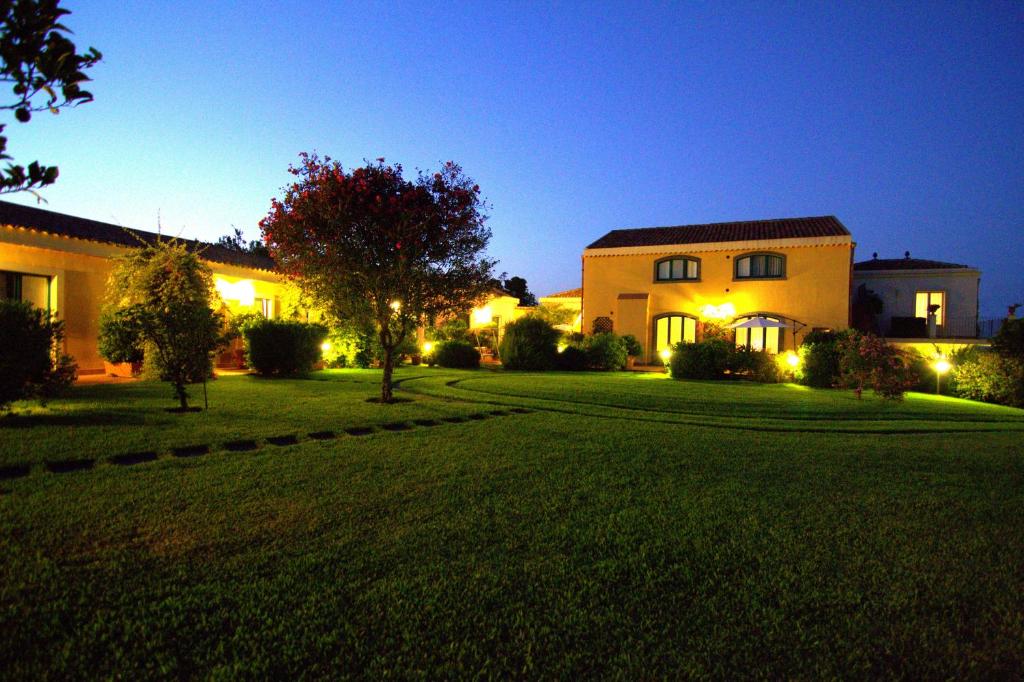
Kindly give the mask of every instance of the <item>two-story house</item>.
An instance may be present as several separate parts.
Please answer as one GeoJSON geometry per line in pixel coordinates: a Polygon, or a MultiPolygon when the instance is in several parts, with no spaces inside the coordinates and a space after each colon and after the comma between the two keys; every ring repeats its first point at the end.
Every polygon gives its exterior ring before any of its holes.
{"type": "Polygon", "coordinates": [[[844,329],[849,325],[851,280],[854,244],[847,228],[833,216],[798,218],[613,230],[588,246],[583,253],[582,319],[584,331],[610,331],[634,335],[646,350],[646,360],[653,361],[662,351],[679,342],[699,340],[706,320],[734,328],[736,343],[773,352],[798,347],[801,335],[814,329],[844,329]]]}

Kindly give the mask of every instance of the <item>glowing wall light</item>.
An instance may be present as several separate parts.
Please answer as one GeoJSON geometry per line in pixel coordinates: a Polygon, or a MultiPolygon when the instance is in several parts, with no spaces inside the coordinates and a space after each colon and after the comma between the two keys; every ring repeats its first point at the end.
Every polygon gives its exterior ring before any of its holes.
{"type": "Polygon", "coordinates": [[[321,349],[323,352],[327,352],[331,350],[332,346],[332,345],[329,341],[325,341],[320,345],[321,349]]]}
{"type": "Polygon", "coordinates": [[[735,316],[735,306],[731,303],[727,302],[720,305],[705,304],[700,312],[703,318],[711,320],[722,320],[731,318],[735,316]]]}
{"type": "Polygon", "coordinates": [[[472,311],[472,315],[473,325],[477,327],[490,324],[493,320],[493,312],[490,306],[488,305],[481,308],[477,308],[472,311]]]}
{"type": "Polygon", "coordinates": [[[428,354],[434,349],[434,343],[428,341],[423,344],[422,349],[424,354],[428,354]]]}
{"type": "Polygon", "coordinates": [[[255,289],[252,280],[241,280],[237,282],[231,282],[218,277],[215,280],[215,287],[222,298],[226,301],[235,301],[244,306],[250,306],[254,305],[255,299],[255,289]]]}
{"type": "Polygon", "coordinates": [[[800,363],[800,359],[798,355],[791,351],[786,354],[786,362],[791,368],[796,369],[800,363]]]}

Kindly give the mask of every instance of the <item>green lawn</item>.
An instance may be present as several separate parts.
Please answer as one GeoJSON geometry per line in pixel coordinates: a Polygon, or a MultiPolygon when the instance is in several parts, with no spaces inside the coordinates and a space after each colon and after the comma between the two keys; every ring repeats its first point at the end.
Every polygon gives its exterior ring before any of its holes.
{"type": "Polygon", "coordinates": [[[379,373],[354,371],[319,373],[316,380],[272,381],[230,376],[209,384],[210,412],[173,416],[167,386],[143,383],[75,388],[70,397],[0,423],[0,545],[0,676],[7,678],[184,677],[629,677],[1021,677],[1024,665],[1024,411],[912,393],[903,404],[790,386],[677,382],[651,375],[470,372],[408,368],[398,373],[403,404],[371,405],[379,373]],[[52,474],[54,462],[94,459],[89,470],[52,474]],[[119,466],[112,457],[153,451],[156,460],[119,466]],[[208,445],[209,455],[176,457],[173,447],[208,445]],[[295,445],[271,446],[266,437],[296,435],[295,445]],[[250,451],[230,452],[224,444],[252,440],[250,451]],[[324,430],[337,436],[325,441],[308,436],[324,430]]]}

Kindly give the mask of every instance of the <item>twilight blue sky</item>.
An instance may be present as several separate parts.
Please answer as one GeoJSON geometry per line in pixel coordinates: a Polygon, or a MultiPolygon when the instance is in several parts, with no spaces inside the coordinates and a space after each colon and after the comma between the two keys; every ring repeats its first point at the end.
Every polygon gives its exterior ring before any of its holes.
{"type": "MultiPolygon", "coordinates": [[[[497,3],[123,2],[65,0],[78,45],[100,48],[105,62],[93,70],[95,103],[8,127],[9,148],[20,163],[35,159],[61,166],[60,182],[44,192],[48,209],[153,230],[159,214],[164,232],[211,240],[238,225],[251,238],[300,151],[316,150],[352,166],[380,155],[411,170],[454,159],[478,181],[491,205],[492,253],[508,273],[524,276],[538,295],[579,285],[579,256],[585,245],[613,228],[827,214],[836,214],[855,235],[858,259],[904,254],[967,263],[982,269],[982,315],[1002,315],[1008,302],[1024,302],[1024,5],[999,2],[927,3],[497,3]]],[[[12,200],[34,204],[26,194],[12,200]]]]}

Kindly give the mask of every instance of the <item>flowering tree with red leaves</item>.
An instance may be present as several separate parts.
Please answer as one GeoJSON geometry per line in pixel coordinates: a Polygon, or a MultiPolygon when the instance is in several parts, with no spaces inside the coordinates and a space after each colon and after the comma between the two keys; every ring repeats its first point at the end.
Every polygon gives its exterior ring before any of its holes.
{"type": "Polygon", "coordinates": [[[283,199],[272,199],[269,213],[260,223],[263,239],[280,268],[321,306],[336,317],[376,331],[384,353],[381,401],[391,403],[394,351],[422,322],[465,309],[492,287],[494,262],[483,254],[490,237],[479,187],[452,161],[433,174],[419,173],[415,180],[404,180],[401,165],[386,165],[383,158],[346,172],[338,161],[302,153],[300,165],[288,169],[297,179],[284,189],[283,199]]]}

